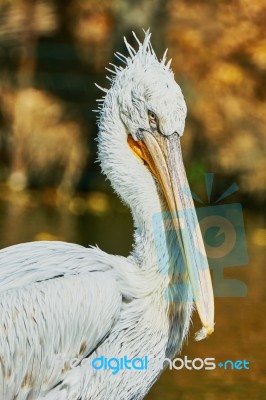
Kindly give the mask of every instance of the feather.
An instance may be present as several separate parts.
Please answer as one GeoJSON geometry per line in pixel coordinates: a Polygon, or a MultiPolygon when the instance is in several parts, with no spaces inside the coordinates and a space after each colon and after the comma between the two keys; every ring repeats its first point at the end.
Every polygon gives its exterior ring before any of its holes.
{"type": "Polygon", "coordinates": [[[125,64],[127,64],[127,57],[122,54],[118,52],[114,53],[115,57],[119,59],[119,60],[125,64]]]}
{"type": "Polygon", "coordinates": [[[161,62],[164,66],[165,65],[165,61],[166,63],[168,49],[166,49],[163,55],[161,62]]]}
{"type": "Polygon", "coordinates": [[[132,31],[132,33],[139,46],[141,46],[141,43],[136,35],[134,31],[132,31]]]}
{"type": "Polygon", "coordinates": [[[95,84],[96,88],[97,87],[102,91],[106,93],[108,92],[108,89],[102,87],[96,83],[95,84]]]}
{"type": "Polygon", "coordinates": [[[171,58],[167,63],[166,66],[167,69],[170,69],[171,64],[172,60],[171,58]]]}
{"type": "Polygon", "coordinates": [[[124,42],[129,53],[132,59],[136,54],[136,51],[127,41],[125,36],[124,38],[124,42]]]}

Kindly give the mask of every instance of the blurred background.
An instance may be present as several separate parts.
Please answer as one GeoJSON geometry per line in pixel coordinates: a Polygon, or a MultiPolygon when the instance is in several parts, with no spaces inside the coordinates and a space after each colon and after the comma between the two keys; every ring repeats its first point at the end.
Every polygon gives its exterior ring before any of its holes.
{"type": "Polygon", "coordinates": [[[266,305],[264,263],[266,236],[263,214],[265,199],[266,46],[265,31],[266,3],[262,0],[250,1],[186,0],[46,0],[0,0],[0,247],[33,240],[65,240],[85,245],[97,243],[103,250],[117,254],[127,255],[131,248],[133,228],[130,213],[113,194],[109,184],[101,174],[96,159],[96,114],[92,110],[97,108],[96,99],[103,96],[93,82],[108,88],[105,68],[109,62],[115,62],[114,51],[126,52],[123,42],[124,34],[133,45],[132,29],[142,38],[142,28],[151,28],[153,46],[160,59],[167,46],[176,78],[183,91],[188,107],[186,129],[182,142],[184,159],[191,188],[202,200],[205,205],[212,204],[236,181],[239,191],[224,199],[223,203],[242,203],[248,254],[246,266],[231,266],[224,271],[226,278],[242,280],[247,288],[247,296],[216,297],[216,332],[210,339],[199,343],[194,342],[193,333],[199,324],[196,316],[191,334],[181,356],[223,359],[247,359],[250,363],[250,370],[178,371],[166,371],[146,398],[150,400],[223,399],[264,399],[266,395],[265,375],[266,371],[265,360],[266,355],[264,314],[266,305]],[[206,172],[214,172],[215,178],[211,197],[208,202],[204,178],[206,172]]]}

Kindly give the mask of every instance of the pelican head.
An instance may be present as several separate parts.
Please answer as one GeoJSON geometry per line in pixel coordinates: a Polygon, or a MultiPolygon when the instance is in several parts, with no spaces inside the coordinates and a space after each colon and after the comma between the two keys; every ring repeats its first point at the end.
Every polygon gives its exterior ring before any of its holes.
{"type": "Polygon", "coordinates": [[[198,336],[198,340],[213,333],[214,306],[212,286],[207,259],[182,159],[180,143],[180,138],[183,134],[187,109],[181,89],[175,81],[173,72],[170,68],[170,62],[166,63],[166,52],[159,62],[150,44],[150,33],[146,32],[143,44],[136,38],[139,47],[136,51],[125,41],[129,54],[128,58],[117,52],[116,56],[126,64],[125,68],[114,66],[114,75],[111,79],[111,86],[102,100],[103,104],[100,108],[99,131],[99,157],[103,170],[110,180],[114,188],[131,208],[134,216],[136,229],[140,226],[142,221],[144,226],[148,225],[149,209],[153,208],[152,199],[157,199],[159,187],[172,217],[193,295],[194,299],[203,327],[198,336]],[[144,203],[149,205],[144,209],[144,203]]]}
{"type": "MultiPolygon", "coordinates": [[[[131,78],[125,89],[121,91],[118,100],[121,109],[120,114],[122,120],[132,136],[134,140],[138,140],[142,130],[151,131],[157,128],[162,135],[167,136],[176,133],[180,136],[183,134],[186,114],[186,105],[180,88],[174,79],[174,74],[159,62],[146,68],[141,65],[137,65],[135,70],[130,69],[129,73],[132,74],[131,78]]],[[[129,79],[129,74],[125,74],[125,78],[129,79]]]]}

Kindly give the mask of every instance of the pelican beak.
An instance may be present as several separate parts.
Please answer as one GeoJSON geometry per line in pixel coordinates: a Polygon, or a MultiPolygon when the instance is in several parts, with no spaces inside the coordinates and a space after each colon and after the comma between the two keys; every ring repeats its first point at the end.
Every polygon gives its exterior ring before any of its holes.
{"type": "Polygon", "coordinates": [[[174,227],[176,231],[189,279],[195,304],[203,327],[196,335],[196,341],[210,335],[214,330],[214,299],[211,278],[206,254],[196,214],[183,163],[179,136],[175,133],[169,136],[164,136],[156,131],[151,132],[147,131],[142,131],[142,139],[136,143],[129,135],[128,141],[130,146],[137,156],[143,160],[149,167],[151,171],[158,181],[165,196],[173,221],[174,227]]]}

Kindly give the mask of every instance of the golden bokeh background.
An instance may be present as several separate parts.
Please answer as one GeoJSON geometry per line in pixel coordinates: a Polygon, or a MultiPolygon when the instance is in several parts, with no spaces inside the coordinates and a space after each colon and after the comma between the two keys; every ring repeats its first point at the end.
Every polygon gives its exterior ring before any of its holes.
{"type": "Polygon", "coordinates": [[[243,209],[249,259],[247,266],[233,266],[225,271],[226,278],[239,279],[247,284],[248,294],[245,298],[216,298],[216,331],[212,338],[202,343],[194,343],[192,334],[181,354],[192,358],[201,357],[248,359],[252,365],[250,371],[166,371],[146,399],[153,400],[263,399],[266,395],[265,374],[265,328],[264,317],[266,301],[264,286],[264,264],[266,237],[263,214],[265,201],[266,53],[266,38],[265,34],[266,4],[263,0],[250,1],[246,0],[109,0],[0,0],[0,247],[31,240],[65,240],[87,245],[97,243],[103,250],[125,255],[129,252],[132,240],[132,224],[129,212],[115,197],[96,163],[96,100],[102,95],[95,83],[108,88],[105,68],[109,62],[116,62],[114,51],[126,52],[123,42],[124,34],[134,47],[133,29],[141,39],[143,35],[142,29],[151,29],[153,46],[160,59],[167,47],[175,76],[183,91],[188,107],[187,122],[182,144],[187,173],[192,189],[207,203],[204,174],[212,171],[215,175],[211,204],[234,182],[238,183],[239,191],[223,201],[229,203],[241,202],[243,209]]]}

